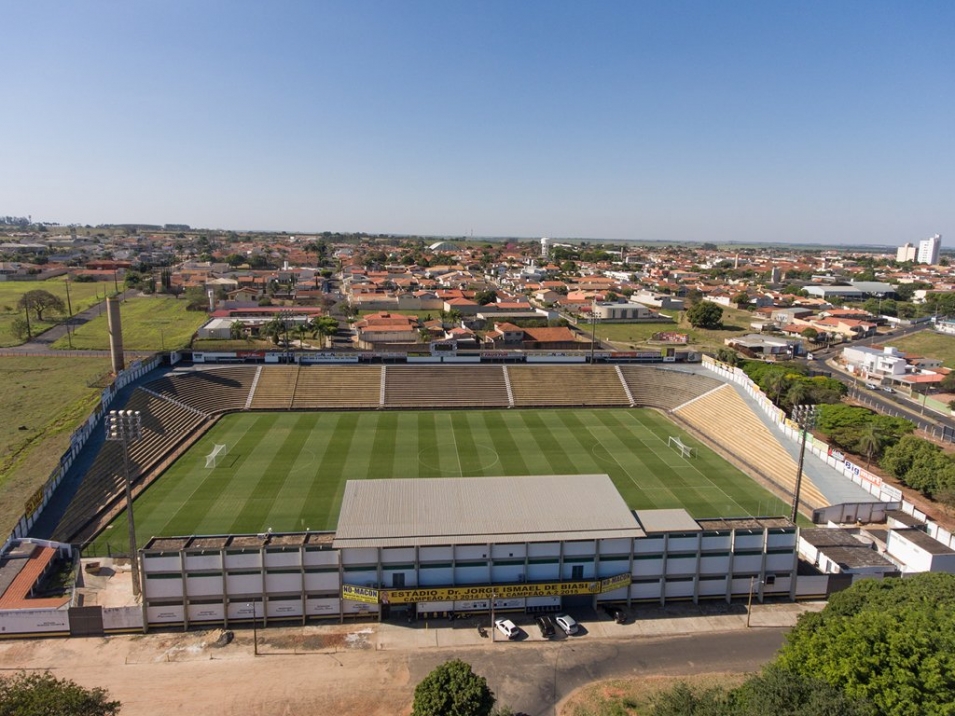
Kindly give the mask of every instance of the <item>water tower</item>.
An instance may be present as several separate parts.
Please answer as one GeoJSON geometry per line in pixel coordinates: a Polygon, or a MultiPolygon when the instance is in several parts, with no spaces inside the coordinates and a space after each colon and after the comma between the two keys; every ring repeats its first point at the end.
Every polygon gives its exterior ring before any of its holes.
{"type": "Polygon", "coordinates": [[[545,237],[540,239],[541,247],[541,255],[543,259],[549,258],[549,239],[545,237]]]}

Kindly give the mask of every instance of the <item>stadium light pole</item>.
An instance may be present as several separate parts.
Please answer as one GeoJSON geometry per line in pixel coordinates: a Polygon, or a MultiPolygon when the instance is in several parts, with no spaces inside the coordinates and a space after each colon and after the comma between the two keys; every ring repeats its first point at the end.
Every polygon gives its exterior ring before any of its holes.
{"type": "Polygon", "coordinates": [[[591,319],[592,325],[592,340],[590,360],[591,365],[593,365],[595,360],[596,330],[596,324],[597,320],[596,309],[597,304],[596,299],[596,294],[595,294],[592,301],[591,319]]]}
{"type": "Polygon", "coordinates": [[[108,412],[106,423],[106,441],[121,442],[123,451],[125,492],[128,527],[129,547],[133,593],[138,599],[141,595],[141,589],[138,556],[133,510],[132,487],[132,479],[129,458],[129,443],[140,440],[142,436],[142,417],[140,411],[126,410],[113,411],[108,412]]]}
{"type": "Polygon", "coordinates": [[[798,424],[802,434],[793,501],[791,515],[791,520],[794,524],[797,518],[799,505],[805,453],[808,432],[815,426],[817,417],[817,405],[797,405],[792,408],[792,417],[798,424]]]}

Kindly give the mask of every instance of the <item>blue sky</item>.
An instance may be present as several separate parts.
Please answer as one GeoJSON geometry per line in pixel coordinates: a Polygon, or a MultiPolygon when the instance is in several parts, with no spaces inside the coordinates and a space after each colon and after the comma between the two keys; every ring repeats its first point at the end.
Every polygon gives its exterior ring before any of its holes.
{"type": "Polygon", "coordinates": [[[179,223],[218,228],[494,236],[537,236],[686,241],[756,241],[899,244],[935,234],[955,235],[955,2],[614,2],[500,1],[262,2],[185,0],[93,2],[0,0],[4,40],[0,54],[4,105],[0,117],[0,212],[65,223],[179,223]]]}

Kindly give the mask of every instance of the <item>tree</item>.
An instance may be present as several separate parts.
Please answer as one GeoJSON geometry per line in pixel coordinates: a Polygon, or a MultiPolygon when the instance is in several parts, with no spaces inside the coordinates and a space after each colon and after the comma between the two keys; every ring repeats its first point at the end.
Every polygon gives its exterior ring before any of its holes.
{"type": "Polygon", "coordinates": [[[897,580],[860,580],[848,589],[833,595],[823,612],[805,615],[790,633],[777,661],[778,666],[809,677],[822,679],[851,698],[869,700],[877,712],[886,716],[933,715],[951,714],[955,696],[955,620],[952,616],[955,605],[955,576],[943,573],[924,573],[897,580]]]}
{"type": "Polygon", "coordinates": [[[108,693],[101,688],[86,689],[67,679],[58,679],[48,672],[42,674],[38,673],[20,673],[11,677],[0,679],[0,716],[112,716],[119,713],[121,706],[120,701],[108,701],[108,693]]]}
{"type": "Polygon", "coordinates": [[[490,304],[495,302],[497,298],[497,292],[493,289],[485,289],[487,290],[478,291],[475,295],[475,301],[482,305],[490,304]]]}
{"type": "Polygon", "coordinates": [[[713,329],[718,329],[722,328],[723,309],[717,304],[707,301],[699,301],[690,307],[686,314],[689,322],[694,328],[713,329]]]}
{"type": "Polygon", "coordinates": [[[484,677],[474,674],[469,664],[458,659],[454,659],[438,666],[416,686],[413,704],[412,716],[490,716],[496,699],[484,677]]]}
{"type": "Polygon", "coordinates": [[[11,324],[11,331],[18,340],[29,340],[32,336],[29,321],[20,316],[14,318],[11,324]]]}
{"type": "Polygon", "coordinates": [[[236,320],[230,324],[230,337],[234,340],[238,340],[242,338],[245,332],[245,327],[242,321],[236,320]]]}
{"type": "Polygon", "coordinates": [[[866,469],[868,469],[871,463],[872,454],[877,454],[881,448],[881,437],[876,426],[870,423],[863,430],[859,437],[858,444],[861,450],[863,450],[866,456],[866,469]]]}
{"type": "Polygon", "coordinates": [[[34,312],[38,321],[43,321],[43,311],[50,310],[61,314],[65,309],[65,305],[62,299],[47,291],[39,289],[35,289],[27,292],[22,295],[17,304],[18,308],[34,312]]]}
{"type": "Polygon", "coordinates": [[[816,342],[819,336],[817,329],[811,327],[807,327],[799,334],[806,339],[811,342],[816,342]]]}
{"type": "Polygon", "coordinates": [[[741,291],[732,296],[731,301],[736,304],[740,307],[751,307],[749,294],[745,291],[741,291]]]}
{"type": "Polygon", "coordinates": [[[945,375],[939,383],[939,386],[942,391],[947,393],[951,393],[955,392],[955,370],[945,375]]]}
{"type": "Polygon", "coordinates": [[[322,316],[312,320],[309,327],[313,335],[321,335],[322,339],[322,347],[325,347],[327,338],[334,335],[338,329],[338,320],[329,316],[322,316]]]}

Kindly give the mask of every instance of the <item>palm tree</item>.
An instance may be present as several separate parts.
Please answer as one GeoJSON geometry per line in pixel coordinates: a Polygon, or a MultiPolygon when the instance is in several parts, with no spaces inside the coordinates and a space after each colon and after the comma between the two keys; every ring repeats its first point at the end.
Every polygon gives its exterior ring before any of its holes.
{"type": "Polygon", "coordinates": [[[809,398],[811,392],[809,387],[805,381],[798,380],[789,387],[786,393],[786,400],[789,406],[793,406],[805,404],[809,398]]]}
{"type": "Polygon", "coordinates": [[[876,425],[869,423],[863,430],[858,439],[858,446],[866,455],[866,469],[869,468],[873,454],[878,454],[881,449],[881,436],[876,425]]]}
{"type": "Polygon", "coordinates": [[[774,396],[772,399],[774,404],[778,405],[780,396],[783,390],[785,389],[787,382],[786,376],[781,372],[774,372],[767,377],[765,381],[766,391],[774,396]]]}
{"type": "Polygon", "coordinates": [[[241,339],[244,333],[244,325],[241,321],[237,320],[232,322],[230,326],[230,335],[231,339],[236,340],[241,339]]]}

